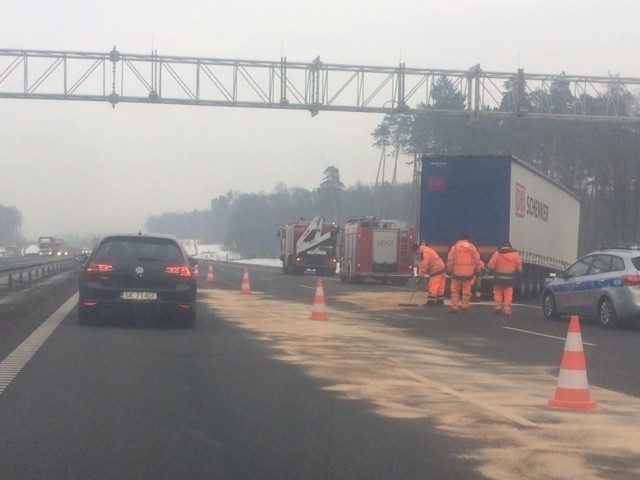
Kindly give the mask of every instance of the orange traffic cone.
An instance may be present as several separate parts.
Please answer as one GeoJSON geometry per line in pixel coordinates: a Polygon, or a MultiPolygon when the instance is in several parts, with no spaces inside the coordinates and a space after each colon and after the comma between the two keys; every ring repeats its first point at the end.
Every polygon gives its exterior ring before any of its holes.
{"type": "Polygon", "coordinates": [[[309,319],[316,320],[328,320],[328,316],[326,310],[325,299],[322,281],[320,278],[318,278],[312,311],[309,319]]]}
{"type": "Polygon", "coordinates": [[[248,268],[245,267],[241,286],[240,293],[241,294],[251,294],[250,281],[249,282],[248,268]]]}
{"type": "Polygon", "coordinates": [[[212,265],[209,265],[207,274],[206,278],[206,282],[209,283],[213,283],[215,280],[214,276],[213,271],[212,265]]]}
{"type": "Polygon", "coordinates": [[[586,369],[586,363],[583,350],[581,335],[578,316],[573,315],[570,319],[564,353],[562,358],[561,365],[555,396],[548,401],[548,406],[553,408],[577,410],[595,409],[597,403],[590,398],[586,369]]]}
{"type": "Polygon", "coordinates": [[[199,279],[200,274],[199,272],[198,265],[197,263],[194,267],[193,272],[194,277],[197,279],[199,279]]]}

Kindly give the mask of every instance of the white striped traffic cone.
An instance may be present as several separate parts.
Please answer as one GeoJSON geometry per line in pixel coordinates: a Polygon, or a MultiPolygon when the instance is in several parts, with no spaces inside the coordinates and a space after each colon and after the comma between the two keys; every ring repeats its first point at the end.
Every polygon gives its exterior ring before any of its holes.
{"type": "Polygon", "coordinates": [[[567,337],[555,394],[548,402],[549,407],[561,409],[580,410],[594,409],[597,403],[591,399],[589,391],[586,368],[586,363],[583,348],[578,316],[573,315],[570,320],[567,337]]]}
{"type": "Polygon", "coordinates": [[[240,293],[241,294],[252,294],[251,290],[248,272],[248,268],[246,267],[245,267],[241,286],[240,293]]]}
{"type": "Polygon", "coordinates": [[[328,320],[328,316],[326,310],[325,298],[324,293],[322,281],[320,278],[318,278],[312,311],[309,319],[316,320],[328,320]]]}
{"type": "Polygon", "coordinates": [[[209,283],[213,283],[215,280],[212,265],[209,265],[207,274],[206,278],[206,282],[209,283]]]}

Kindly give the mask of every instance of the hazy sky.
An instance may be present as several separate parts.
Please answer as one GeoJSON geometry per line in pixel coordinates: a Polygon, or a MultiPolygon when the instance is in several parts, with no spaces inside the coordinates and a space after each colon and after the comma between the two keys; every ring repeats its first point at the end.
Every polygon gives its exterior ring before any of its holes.
{"type": "MultiPolygon", "coordinates": [[[[514,72],[520,67],[531,73],[560,73],[640,77],[639,37],[640,3],[636,0],[401,0],[395,1],[213,0],[3,0],[0,21],[0,48],[110,52],[114,45],[123,53],[172,55],[276,61],[284,55],[292,62],[310,62],[317,56],[329,63],[395,66],[402,60],[408,67],[464,69],[479,63],[484,70],[514,72]]],[[[17,207],[23,214],[23,235],[32,240],[40,235],[91,234],[139,231],[150,214],[208,209],[211,199],[232,190],[247,192],[271,192],[280,181],[290,187],[316,188],[323,180],[322,170],[331,165],[338,167],[344,184],[375,182],[380,152],[372,146],[371,132],[382,119],[381,115],[322,112],[314,118],[307,112],[237,108],[118,104],[114,111],[108,103],[0,99],[0,205],[17,207]]],[[[410,180],[410,167],[402,165],[400,181],[410,180]]]]}

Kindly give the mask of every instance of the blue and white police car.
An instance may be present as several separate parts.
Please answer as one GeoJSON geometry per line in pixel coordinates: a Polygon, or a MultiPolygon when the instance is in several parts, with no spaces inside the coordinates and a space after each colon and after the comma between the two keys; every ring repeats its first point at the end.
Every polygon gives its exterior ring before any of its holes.
{"type": "Polygon", "coordinates": [[[542,310],[546,318],[556,318],[569,315],[577,315],[583,318],[595,319],[602,327],[612,328],[631,320],[640,320],[640,246],[618,246],[616,247],[603,247],[582,257],[564,271],[552,277],[545,286],[542,295],[542,310]]]}

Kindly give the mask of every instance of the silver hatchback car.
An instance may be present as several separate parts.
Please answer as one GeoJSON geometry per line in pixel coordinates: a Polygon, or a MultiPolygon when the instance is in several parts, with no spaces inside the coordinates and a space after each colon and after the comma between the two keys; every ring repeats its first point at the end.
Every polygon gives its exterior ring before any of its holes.
{"type": "Polygon", "coordinates": [[[602,327],[612,328],[628,320],[640,320],[640,246],[608,247],[589,253],[550,280],[545,286],[542,295],[542,310],[546,318],[556,318],[560,316],[573,315],[597,320],[602,327]]]}

